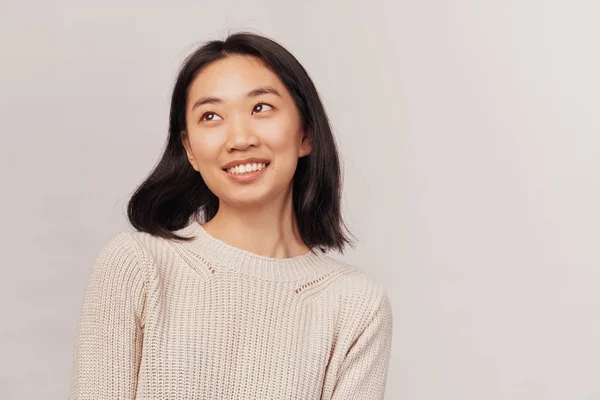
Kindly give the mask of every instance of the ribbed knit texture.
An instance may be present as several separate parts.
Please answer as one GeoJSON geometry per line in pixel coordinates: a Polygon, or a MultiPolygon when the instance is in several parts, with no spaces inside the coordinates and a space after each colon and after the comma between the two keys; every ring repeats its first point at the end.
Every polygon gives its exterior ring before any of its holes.
{"type": "Polygon", "coordinates": [[[392,312],[386,289],[359,268],[337,260],[317,250],[297,257],[282,259],[261,256],[230,245],[210,235],[199,223],[193,221],[177,234],[196,237],[188,243],[165,240],[142,232],[123,232],[115,236],[98,255],[86,290],[75,343],[70,399],[190,399],[367,400],[383,399],[392,340],[392,312]]]}

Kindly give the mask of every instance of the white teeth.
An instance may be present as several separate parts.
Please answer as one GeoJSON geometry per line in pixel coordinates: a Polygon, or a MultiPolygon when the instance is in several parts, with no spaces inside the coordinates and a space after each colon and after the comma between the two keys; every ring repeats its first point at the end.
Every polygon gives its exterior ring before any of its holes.
{"type": "Polygon", "coordinates": [[[263,163],[248,163],[248,164],[236,166],[231,168],[227,170],[229,173],[236,174],[240,174],[242,173],[255,171],[264,169],[267,165],[263,163]]]}

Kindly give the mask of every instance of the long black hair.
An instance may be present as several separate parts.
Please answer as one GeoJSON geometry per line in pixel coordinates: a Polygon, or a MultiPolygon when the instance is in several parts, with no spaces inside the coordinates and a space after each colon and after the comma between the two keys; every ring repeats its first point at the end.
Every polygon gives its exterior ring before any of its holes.
{"type": "Polygon", "coordinates": [[[311,153],[299,159],[293,179],[293,206],[299,226],[299,231],[304,242],[311,249],[316,246],[324,250],[334,249],[342,253],[346,244],[355,245],[343,230],[348,231],[341,214],[341,176],[339,155],[328,117],[313,82],[304,68],[292,54],[270,38],[249,32],[239,32],[228,35],[225,41],[217,40],[209,41],[185,58],[176,79],[171,98],[169,133],[165,150],[160,160],[144,181],[135,191],[128,204],[128,218],[134,229],[172,240],[191,240],[177,235],[173,231],[186,227],[191,217],[208,221],[214,217],[219,207],[219,199],[207,186],[202,177],[191,165],[186,155],[181,136],[182,132],[186,132],[186,110],[190,85],[202,69],[211,63],[231,55],[246,55],[258,57],[266,67],[278,76],[290,93],[300,113],[302,130],[311,133],[312,138],[311,153]]]}

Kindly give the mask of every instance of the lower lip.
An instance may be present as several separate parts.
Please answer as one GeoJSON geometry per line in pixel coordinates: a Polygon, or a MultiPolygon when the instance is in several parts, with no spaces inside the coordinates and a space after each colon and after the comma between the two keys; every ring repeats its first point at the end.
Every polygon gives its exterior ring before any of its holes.
{"type": "Polygon", "coordinates": [[[243,183],[252,181],[256,179],[263,174],[270,164],[267,164],[267,166],[261,170],[259,170],[247,173],[239,174],[233,174],[227,171],[224,171],[230,178],[238,182],[242,182],[243,183]]]}

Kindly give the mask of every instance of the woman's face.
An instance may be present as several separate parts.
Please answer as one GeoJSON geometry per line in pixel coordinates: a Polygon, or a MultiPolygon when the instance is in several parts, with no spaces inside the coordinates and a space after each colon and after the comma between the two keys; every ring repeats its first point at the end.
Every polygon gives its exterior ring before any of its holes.
{"type": "Polygon", "coordinates": [[[260,59],[249,56],[233,55],[209,64],[197,76],[190,86],[186,110],[187,135],[181,137],[190,163],[201,175],[208,187],[221,201],[231,205],[260,205],[289,189],[297,166],[298,159],[310,153],[310,141],[301,130],[300,116],[292,97],[277,76],[263,65],[260,59]],[[225,164],[255,156],[267,160],[269,164],[257,177],[249,181],[241,182],[231,177],[224,169],[225,164]]]}

